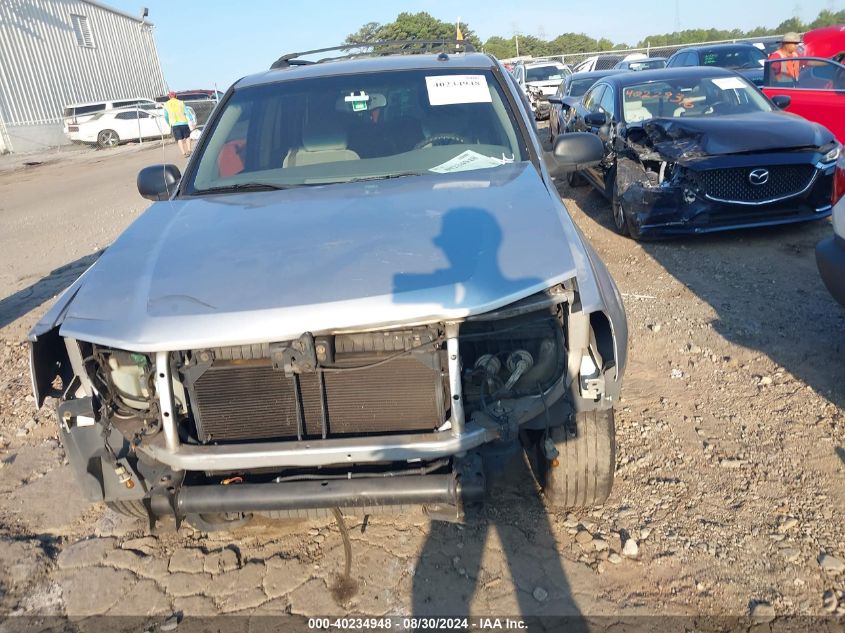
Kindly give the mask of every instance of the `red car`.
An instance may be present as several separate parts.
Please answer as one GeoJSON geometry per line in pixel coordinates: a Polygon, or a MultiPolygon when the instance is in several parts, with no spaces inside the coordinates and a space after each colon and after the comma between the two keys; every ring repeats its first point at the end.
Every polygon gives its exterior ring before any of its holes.
{"type": "Polygon", "coordinates": [[[804,51],[807,56],[785,60],[774,59],[765,62],[762,91],[781,108],[823,125],[833,132],[839,142],[845,144],[845,65],[832,60],[845,50],[845,26],[833,26],[807,32],[804,36],[804,51]]]}
{"type": "Polygon", "coordinates": [[[845,66],[832,60],[818,57],[800,57],[789,61],[769,60],[765,62],[762,91],[781,108],[827,127],[836,137],[840,143],[845,143],[845,66]]]}

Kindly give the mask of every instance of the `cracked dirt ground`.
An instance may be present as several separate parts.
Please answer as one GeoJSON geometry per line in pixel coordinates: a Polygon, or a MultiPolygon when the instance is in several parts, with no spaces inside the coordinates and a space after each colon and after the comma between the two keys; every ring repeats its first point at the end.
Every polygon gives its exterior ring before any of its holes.
{"type": "MultiPolygon", "coordinates": [[[[418,513],[373,518],[346,517],[352,539],[354,594],[340,599],[333,589],[343,565],[343,545],[334,521],[260,522],[236,532],[203,534],[186,528],[149,535],[144,525],[83,501],[58,444],[52,402],[37,413],[31,401],[24,336],[55,294],[80,273],[147,204],[134,191],[138,168],[163,159],[179,163],[174,146],[113,154],[100,152],[0,175],[0,500],[0,615],[68,615],[81,630],[101,613],[137,616],[129,630],[143,630],[137,622],[163,623],[169,615],[238,614],[229,626],[238,630],[272,630],[264,615],[417,614],[533,615],[562,613],[595,615],[668,614],[746,615],[757,608],[764,618],[806,614],[845,613],[845,546],[845,312],[826,294],[814,265],[813,245],[831,230],[828,223],[640,245],[611,232],[607,203],[588,188],[558,187],[576,221],[604,259],[624,295],[631,334],[629,363],[617,418],[618,460],[615,488],[605,507],[571,514],[546,510],[532,482],[518,470],[497,486],[493,501],[462,525],[432,524],[418,513]],[[628,539],[637,544],[635,557],[621,555],[628,539]]],[[[40,630],[50,621],[9,617],[0,626],[40,630]]],[[[178,630],[192,630],[189,617],[178,630]]]]}

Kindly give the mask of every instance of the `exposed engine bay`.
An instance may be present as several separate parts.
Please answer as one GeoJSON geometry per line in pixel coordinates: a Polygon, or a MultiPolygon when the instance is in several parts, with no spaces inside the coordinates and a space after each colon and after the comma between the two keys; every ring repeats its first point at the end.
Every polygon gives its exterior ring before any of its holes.
{"type": "Polygon", "coordinates": [[[521,428],[548,430],[562,422],[561,413],[603,398],[605,373],[615,370],[615,354],[607,320],[573,312],[573,291],[560,285],[500,310],[470,318],[459,325],[440,323],[373,332],[342,332],[314,336],[307,333],[293,341],[150,354],[132,352],[71,340],[64,340],[77,375],[70,379],[59,409],[65,442],[78,456],[76,462],[93,498],[143,500],[151,517],[216,515],[231,507],[272,516],[298,516],[309,508],[393,506],[424,503],[459,516],[461,504],[484,494],[484,447],[490,442],[514,443],[521,428]],[[342,449],[337,458],[296,455],[297,447],[331,447],[337,444],[342,449]],[[206,450],[241,451],[240,455],[259,455],[259,462],[219,461],[206,450]],[[181,467],[173,460],[191,450],[197,467],[181,467]],[[446,443],[431,455],[416,446],[433,441],[446,443]],[[284,450],[274,462],[260,455],[281,446],[284,450]]]}

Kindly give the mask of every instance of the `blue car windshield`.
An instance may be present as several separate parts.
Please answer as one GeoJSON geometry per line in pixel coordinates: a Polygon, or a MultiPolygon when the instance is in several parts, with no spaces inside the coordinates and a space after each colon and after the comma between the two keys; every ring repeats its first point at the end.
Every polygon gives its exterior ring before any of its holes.
{"type": "Polygon", "coordinates": [[[242,185],[293,186],[486,169],[526,160],[528,150],[508,102],[496,78],[488,70],[445,70],[435,69],[352,74],[271,82],[235,89],[212,126],[184,190],[187,194],[242,185]]]}

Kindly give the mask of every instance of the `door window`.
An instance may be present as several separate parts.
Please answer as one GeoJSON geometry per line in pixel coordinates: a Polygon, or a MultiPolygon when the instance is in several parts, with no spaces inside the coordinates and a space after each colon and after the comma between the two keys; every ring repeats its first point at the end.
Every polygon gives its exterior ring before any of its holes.
{"type": "Polygon", "coordinates": [[[605,85],[599,85],[588,92],[583,101],[585,109],[589,112],[598,112],[601,98],[605,90],[605,85]]]}
{"type": "Polygon", "coordinates": [[[614,107],[615,97],[612,87],[607,86],[601,96],[599,102],[599,110],[607,113],[610,118],[615,118],[615,105],[614,107]]]}

